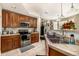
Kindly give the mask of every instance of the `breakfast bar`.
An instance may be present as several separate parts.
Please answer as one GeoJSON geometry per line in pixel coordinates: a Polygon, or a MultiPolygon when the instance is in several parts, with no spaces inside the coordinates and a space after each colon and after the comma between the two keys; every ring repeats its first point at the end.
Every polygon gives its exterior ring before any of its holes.
{"type": "Polygon", "coordinates": [[[48,39],[46,35],[45,34],[46,42],[46,49],[47,55],[52,56],[79,56],[79,46],[78,45],[74,45],[61,43],[53,43],[48,39]]]}

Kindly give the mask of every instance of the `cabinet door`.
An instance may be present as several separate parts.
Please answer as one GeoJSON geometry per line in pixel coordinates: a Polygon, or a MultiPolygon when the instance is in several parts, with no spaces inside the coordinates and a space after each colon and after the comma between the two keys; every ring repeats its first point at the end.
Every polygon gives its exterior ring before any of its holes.
{"type": "Polygon", "coordinates": [[[33,23],[34,26],[32,27],[37,28],[37,20],[38,19],[34,18],[33,23]]]}
{"type": "Polygon", "coordinates": [[[19,25],[18,21],[19,22],[18,18],[18,14],[14,13],[13,12],[13,16],[11,17],[13,17],[12,22],[12,27],[16,28],[16,27],[20,26],[19,25]]]}
{"type": "Polygon", "coordinates": [[[25,19],[23,15],[19,15],[19,19],[20,23],[23,22],[25,22],[25,19]]]}
{"type": "Polygon", "coordinates": [[[8,37],[1,37],[1,52],[3,52],[11,50],[12,48],[13,43],[12,42],[12,38],[7,36],[8,37]]]}
{"type": "Polygon", "coordinates": [[[39,42],[39,33],[34,33],[32,34],[31,35],[31,43],[39,42]]]}
{"type": "Polygon", "coordinates": [[[21,41],[20,36],[13,36],[13,48],[15,49],[16,48],[20,48],[21,46],[21,41]]]}
{"type": "Polygon", "coordinates": [[[11,27],[11,21],[10,16],[10,12],[3,10],[2,13],[3,13],[2,16],[2,21],[3,27],[11,27]]]}
{"type": "Polygon", "coordinates": [[[10,12],[6,11],[6,27],[11,27],[12,24],[12,20],[10,18],[10,12]]]}
{"type": "Polygon", "coordinates": [[[6,27],[6,20],[5,22],[6,18],[6,14],[4,13],[6,13],[3,9],[2,11],[2,27],[6,27]]]}
{"type": "Polygon", "coordinates": [[[30,21],[29,27],[33,28],[33,22],[34,22],[32,17],[29,18],[29,23],[30,21]]]}
{"type": "Polygon", "coordinates": [[[29,18],[30,17],[26,16],[25,17],[26,22],[29,22],[29,18]]]}

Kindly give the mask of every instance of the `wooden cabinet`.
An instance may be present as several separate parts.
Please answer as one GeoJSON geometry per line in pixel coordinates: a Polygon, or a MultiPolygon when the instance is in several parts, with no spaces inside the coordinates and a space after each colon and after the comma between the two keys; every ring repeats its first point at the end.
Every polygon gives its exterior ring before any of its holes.
{"type": "Polygon", "coordinates": [[[18,25],[18,15],[17,14],[6,10],[2,10],[2,26],[5,27],[9,27],[7,28],[12,27],[17,27],[18,25]]]}
{"type": "Polygon", "coordinates": [[[17,48],[21,47],[21,41],[19,36],[18,35],[16,36],[2,36],[1,39],[1,53],[4,52],[17,48]]]}
{"type": "Polygon", "coordinates": [[[66,56],[66,55],[60,52],[58,52],[58,51],[53,49],[49,47],[48,51],[49,49],[48,54],[50,56],[66,56]]]}
{"type": "Polygon", "coordinates": [[[23,15],[19,15],[19,20],[21,24],[22,21],[23,23],[25,19],[23,15]]]}
{"type": "Polygon", "coordinates": [[[17,48],[21,47],[21,43],[20,36],[13,36],[13,47],[14,49],[17,48]]]}
{"type": "Polygon", "coordinates": [[[33,24],[34,28],[37,28],[37,19],[35,17],[34,20],[33,24]]]}
{"type": "Polygon", "coordinates": [[[3,9],[2,11],[2,27],[6,27],[6,23],[5,18],[6,20],[6,14],[4,13],[6,13],[3,9]]]}
{"type": "Polygon", "coordinates": [[[8,28],[6,27],[10,28],[11,27],[15,28],[19,27],[21,22],[29,22],[30,29],[31,28],[36,28],[37,26],[37,19],[33,17],[28,16],[17,13],[10,11],[6,10],[2,10],[2,27],[8,28]]]}
{"type": "Polygon", "coordinates": [[[12,27],[19,27],[19,18],[18,14],[14,13],[13,14],[12,25],[12,27]]]}
{"type": "Polygon", "coordinates": [[[12,49],[12,43],[13,45],[12,38],[8,36],[6,37],[1,37],[1,52],[4,52],[12,49]]]}
{"type": "Polygon", "coordinates": [[[18,23],[24,22],[28,22],[28,16],[22,15],[19,14],[19,20],[20,22],[18,23]]]}
{"type": "Polygon", "coordinates": [[[33,22],[34,22],[32,17],[29,17],[29,23],[30,21],[29,27],[32,28],[33,28],[33,22]]]}
{"type": "Polygon", "coordinates": [[[30,26],[32,28],[36,28],[37,26],[37,19],[32,17],[29,18],[30,26]]]}
{"type": "Polygon", "coordinates": [[[12,22],[10,18],[10,13],[8,11],[2,10],[2,26],[5,27],[11,27],[12,22]]]}
{"type": "Polygon", "coordinates": [[[36,33],[37,32],[31,34],[31,43],[39,42],[39,33],[38,32],[36,33]]]}

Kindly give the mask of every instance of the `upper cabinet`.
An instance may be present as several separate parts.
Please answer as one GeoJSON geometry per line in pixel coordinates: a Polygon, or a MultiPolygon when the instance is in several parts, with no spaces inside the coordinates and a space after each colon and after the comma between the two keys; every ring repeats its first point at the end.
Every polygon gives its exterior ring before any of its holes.
{"type": "Polygon", "coordinates": [[[34,28],[37,28],[37,18],[34,18],[34,23],[33,21],[34,28]]]}
{"type": "Polygon", "coordinates": [[[17,13],[11,11],[5,10],[3,10],[2,13],[2,27],[3,27],[7,28],[6,27],[10,28],[10,27],[14,28],[18,28],[19,27],[21,22],[29,22],[29,26],[32,28],[36,28],[37,26],[37,19],[33,17],[28,16],[17,13]]]}
{"type": "Polygon", "coordinates": [[[37,18],[29,17],[29,19],[30,25],[28,25],[32,28],[36,28],[37,26],[37,18]]]}
{"type": "Polygon", "coordinates": [[[33,18],[31,17],[29,17],[29,26],[31,29],[34,25],[33,24],[33,18]]]}
{"type": "Polygon", "coordinates": [[[19,15],[19,19],[20,23],[23,22],[28,22],[28,16],[23,15],[19,15]]]}
{"type": "Polygon", "coordinates": [[[15,13],[13,15],[12,23],[12,27],[19,27],[19,15],[15,13]]]}
{"type": "Polygon", "coordinates": [[[11,27],[12,21],[10,18],[10,13],[8,11],[2,10],[2,26],[5,27],[11,27]]]}
{"type": "Polygon", "coordinates": [[[9,27],[7,28],[12,27],[17,27],[18,25],[18,20],[19,22],[18,18],[18,15],[15,13],[9,11],[3,10],[2,11],[2,27],[9,27]]]}
{"type": "Polygon", "coordinates": [[[19,18],[18,14],[11,12],[10,11],[10,15],[11,25],[11,27],[15,28],[13,27],[18,27],[19,23],[18,24],[19,18]]]}

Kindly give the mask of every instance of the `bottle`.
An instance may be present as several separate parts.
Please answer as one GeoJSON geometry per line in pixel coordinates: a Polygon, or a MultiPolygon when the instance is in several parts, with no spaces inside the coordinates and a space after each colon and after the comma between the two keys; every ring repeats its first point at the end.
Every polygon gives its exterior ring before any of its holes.
{"type": "Polygon", "coordinates": [[[75,44],[75,41],[74,34],[72,34],[71,33],[70,38],[69,44],[75,44]]]}

